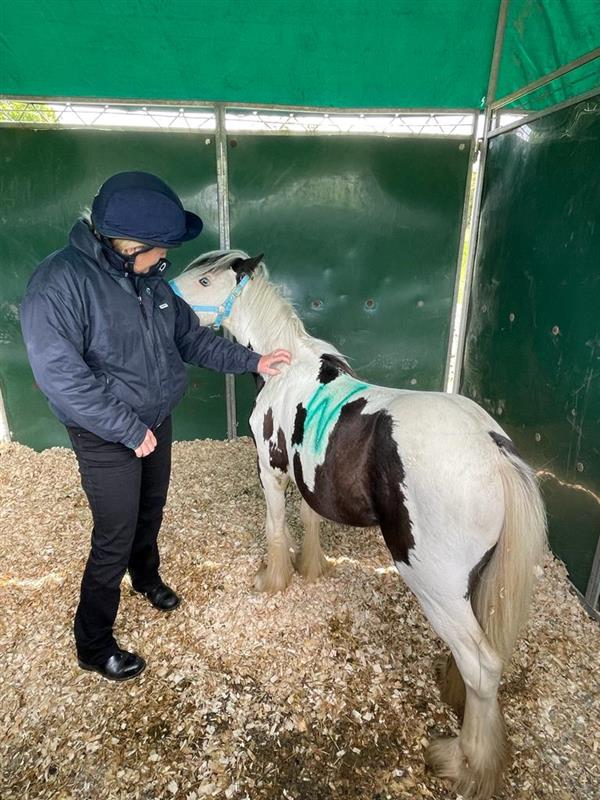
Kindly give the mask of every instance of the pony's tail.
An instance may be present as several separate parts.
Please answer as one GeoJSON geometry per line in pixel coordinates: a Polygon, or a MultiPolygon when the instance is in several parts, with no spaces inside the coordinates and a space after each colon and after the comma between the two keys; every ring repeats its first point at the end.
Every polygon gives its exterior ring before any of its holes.
{"type": "Polygon", "coordinates": [[[499,468],[504,489],[505,507],[505,519],[500,537],[492,557],[483,572],[474,594],[472,603],[474,612],[492,647],[506,665],[510,658],[520,630],[528,618],[532,593],[536,576],[536,567],[541,564],[547,547],[546,536],[546,512],[536,478],[532,470],[515,454],[501,448],[499,455],[499,468]]]}

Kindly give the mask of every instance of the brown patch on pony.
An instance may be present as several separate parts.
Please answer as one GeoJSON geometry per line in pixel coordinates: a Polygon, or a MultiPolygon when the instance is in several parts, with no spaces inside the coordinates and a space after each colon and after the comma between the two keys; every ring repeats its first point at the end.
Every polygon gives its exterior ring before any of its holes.
{"type": "Polygon", "coordinates": [[[468,600],[472,597],[484,570],[492,556],[496,547],[495,543],[488,551],[487,550],[477,564],[471,569],[469,574],[467,590],[464,596],[464,599],[468,600]]]}
{"type": "Polygon", "coordinates": [[[245,259],[240,257],[233,261],[230,266],[236,274],[236,284],[239,284],[243,277],[247,275],[251,277],[254,270],[258,267],[264,256],[264,252],[259,255],[245,259]]]}
{"type": "Polygon", "coordinates": [[[320,359],[321,363],[318,377],[318,381],[322,384],[330,383],[341,374],[345,373],[353,377],[356,377],[355,373],[345,361],[341,357],[331,354],[322,354],[320,359]]]}
{"type": "Polygon", "coordinates": [[[404,480],[404,471],[392,433],[392,419],[385,410],[370,414],[361,413],[367,402],[366,398],[360,398],[344,406],[329,439],[323,464],[317,466],[315,474],[315,489],[312,493],[304,482],[301,456],[297,450],[294,455],[293,466],[297,484],[305,500],[319,515],[339,523],[362,527],[379,524],[385,540],[394,560],[409,564],[409,552],[414,546],[414,540],[401,486],[404,480]]]}
{"type": "Polygon", "coordinates": [[[263,420],[263,437],[265,441],[269,440],[272,437],[274,429],[273,416],[272,410],[270,407],[265,414],[263,420]]]}
{"type": "Polygon", "coordinates": [[[255,383],[256,392],[257,396],[263,388],[265,384],[265,381],[261,374],[255,373],[251,373],[255,383]]]}
{"type": "Polygon", "coordinates": [[[308,411],[301,404],[297,404],[293,433],[292,435],[291,442],[292,446],[302,444],[304,436],[304,425],[308,411]]]}
{"type": "MultiPolygon", "coordinates": [[[[264,378],[258,373],[251,373],[255,384],[256,391],[256,395],[258,395],[264,386],[265,382],[264,378]]],[[[254,348],[252,346],[250,342],[248,342],[247,347],[250,350],[254,352],[254,348]]]]}
{"type": "Polygon", "coordinates": [[[275,469],[279,469],[283,473],[287,472],[289,462],[287,450],[284,433],[279,426],[277,433],[277,442],[269,442],[269,459],[271,467],[275,469]]]}
{"type": "Polygon", "coordinates": [[[518,457],[520,457],[518,452],[513,442],[508,438],[491,430],[489,434],[492,439],[499,448],[509,454],[518,457]]]}

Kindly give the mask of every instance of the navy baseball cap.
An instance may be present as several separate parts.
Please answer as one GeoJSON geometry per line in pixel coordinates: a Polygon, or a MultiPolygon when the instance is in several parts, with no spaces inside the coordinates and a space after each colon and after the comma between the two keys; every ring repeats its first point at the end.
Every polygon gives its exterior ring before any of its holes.
{"type": "Polygon", "coordinates": [[[94,228],[102,235],[112,238],[130,239],[154,246],[171,248],[199,236],[204,224],[198,215],[184,209],[180,199],[163,180],[151,173],[132,171],[115,174],[103,183],[93,201],[91,218],[94,228]]]}

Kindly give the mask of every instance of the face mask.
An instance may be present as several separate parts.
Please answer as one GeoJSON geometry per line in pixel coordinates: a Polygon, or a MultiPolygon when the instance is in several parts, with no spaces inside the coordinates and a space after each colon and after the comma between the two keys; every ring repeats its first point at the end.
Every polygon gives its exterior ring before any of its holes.
{"type": "Polygon", "coordinates": [[[155,273],[161,274],[167,270],[171,265],[170,259],[165,258],[160,258],[156,263],[151,266],[146,275],[157,274],[155,273]]]}
{"type": "MultiPolygon", "coordinates": [[[[137,250],[134,254],[128,255],[121,255],[123,261],[123,265],[126,272],[130,274],[134,274],[135,273],[134,269],[136,257],[153,249],[153,246],[147,246],[142,249],[137,250]]],[[[149,274],[159,262],[156,262],[156,264],[152,265],[145,274],[149,274]]]]}
{"type": "Polygon", "coordinates": [[[110,264],[118,270],[122,270],[128,274],[134,274],[135,257],[141,252],[146,252],[152,249],[152,247],[148,247],[132,255],[125,255],[118,252],[112,247],[109,240],[102,236],[100,240],[103,253],[110,264]]]}
{"type": "MultiPolygon", "coordinates": [[[[153,249],[151,245],[139,250],[134,254],[127,256],[119,253],[112,248],[107,240],[103,237],[101,241],[103,251],[110,263],[115,267],[119,269],[123,269],[127,274],[135,275],[134,266],[137,255],[147,252],[153,249]]],[[[167,258],[160,258],[152,265],[145,274],[146,276],[158,273],[161,274],[168,269],[171,263],[167,258]]]]}

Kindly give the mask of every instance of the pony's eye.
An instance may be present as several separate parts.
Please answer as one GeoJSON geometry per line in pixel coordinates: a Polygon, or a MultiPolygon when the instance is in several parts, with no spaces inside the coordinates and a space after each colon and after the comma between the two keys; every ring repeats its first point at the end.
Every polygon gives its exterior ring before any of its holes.
{"type": "Polygon", "coordinates": [[[199,282],[202,286],[207,287],[210,285],[210,281],[209,278],[205,277],[201,277],[199,280],[199,282]]]}

